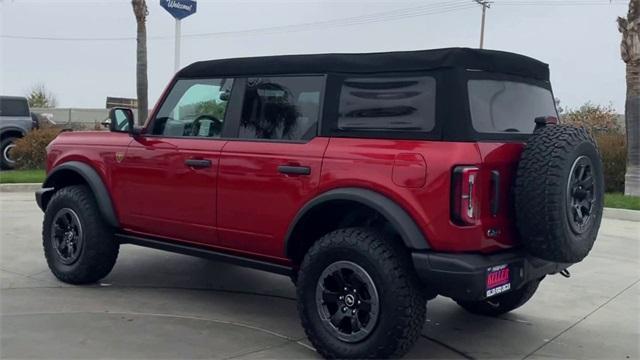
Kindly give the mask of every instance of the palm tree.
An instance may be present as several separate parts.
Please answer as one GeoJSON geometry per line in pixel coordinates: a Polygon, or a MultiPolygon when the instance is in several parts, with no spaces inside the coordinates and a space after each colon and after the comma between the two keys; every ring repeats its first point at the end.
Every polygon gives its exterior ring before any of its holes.
{"type": "Polygon", "coordinates": [[[146,20],[148,13],[148,9],[145,0],[131,0],[132,5],[137,24],[137,56],[136,79],[138,106],[138,122],[140,125],[144,124],[147,118],[148,106],[148,82],[147,71],[146,20]]]}
{"type": "Polygon", "coordinates": [[[630,0],[627,18],[617,18],[618,28],[622,35],[621,48],[621,55],[622,59],[626,64],[626,87],[627,85],[625,112],[625,120],[627,139],[627,165],[625,177],[625,194],[628,195],[640,196],[640,0],[630,0]]]}

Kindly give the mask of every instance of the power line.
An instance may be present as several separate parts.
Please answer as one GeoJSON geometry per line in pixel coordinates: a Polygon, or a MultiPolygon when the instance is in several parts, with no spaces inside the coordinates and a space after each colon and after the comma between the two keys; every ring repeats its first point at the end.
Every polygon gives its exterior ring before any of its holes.
{"type": "MultiPolygon", "coordinates": [[[[457,0],[394,10],[352,17],[305,23],[232,31],[217,32],[193,34],[186,34],[182,36],[185,38],[198,38],[232,36],[258,34],[271,34],[285,32],[295,32],[312,30],[316,28],[337,27],[342,27],[398,20],[408,18],[430,15],[439,14],[471,8],[466,0],[457,0]]],[[[120,41],[135,40],[135,37],[62,37],[40,36],[0,35],[1,38],[25,40],[72,41],[120,41]]],[[[168,36],[149,36],[148,40],[159,40],[171,38],[168,36]]]]}
{"type": "MultiPolygon", "coordinates": [[[[185,34],[182,38],[194,38],[225,37],[254,35],[262,35],[308,31],[319,28],[342,27],[370,24],[445,13],[470,9],[483,4],[483,20],[485,16],[484,13],[489,4],[501,6],[580,6],[605,5],[623,5],[622,0],[540,0],[536,1],[526,0],[498,1],[492,2],[484,0],[474,0],[477,4],[472,3],[468,0],[458,0],[454,1],[445,1],[424,5],[368,14],[364,15],[305,23],[230,31],[189,34],[185,34]]],[[[91,41],[136,41],[135,37],[131,36],[115,37],[65,37],[43,36],[0,35],[0,38],[19,40],[68,41],[74,42],[91,41]]],[[[161,40],[170,39],[172,36],[148,36],[147,40],[161,40]]],[[[483,29],[482,25],[481,34],[481,49],[483,46],[483,29]]]]}
{"type": "Polygon", "coordinates": [[[526,1],[517,1],[519,0],[509,1],[506,0],[504,1],[495,2],[500,6],[568,6],[601,6],[622,5],[626,5],[629,3],[625,0],[595,0],[591,1],[585,0],[552,0],[526,1]]]}

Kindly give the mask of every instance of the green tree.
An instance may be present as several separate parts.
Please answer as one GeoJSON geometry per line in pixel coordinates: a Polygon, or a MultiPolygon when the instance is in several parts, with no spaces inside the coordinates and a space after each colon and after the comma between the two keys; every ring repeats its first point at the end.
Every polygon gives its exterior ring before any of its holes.
{"type": "Polygon", "coordinates": [[[627,138],[627,162],[625,180],[625,194],[628,195],[640,196],[640,0],[630,0],[628,10],[628,14],[626,18],[619,17],[617,20],[618,28],[622,35],[621,44],[621,57],[626,65],[626,90],[625,123],[627,138]]]}
{"type": "Polygon", "coordinates": [[[54,94],[47,90],[43,84],[38,84],[32,87],[27,97],[28,102],[30,107],[35,108],[54,108],[57,104],[57,100],[54,94]]]}
{"type": "Polygon", "coordinates": [[[137,47],[136,56],[137,60],[136,73],[136,82],[138,106],[138,123],[142,125],[146,121],[148,114],[148,100],[147,49],[146,18],[148,14],[148,9],[145,0],[133,0],[131,1],[137,25],[137,47]]]}
{"type": "Polygon", "coordinates": [[[205,101],[201,102],[197,105],[196,116],[209,115],[213,116],[222,121],[224,118],[226,107],[226,102],[218,102],[214,100],[205,101]]]}

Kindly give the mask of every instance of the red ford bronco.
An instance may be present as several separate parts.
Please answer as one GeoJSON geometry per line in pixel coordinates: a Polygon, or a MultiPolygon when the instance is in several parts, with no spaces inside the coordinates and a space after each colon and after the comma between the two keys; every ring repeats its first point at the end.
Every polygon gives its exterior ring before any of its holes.
{"type": "Polygon", "coordinates": [[[134,244],[235,263],[291,276],[297,287],[300,320],[313,346],[326,358],[377,358],[402,356],[418,338],[425,319],[426,301],[439,295],[449,297],[471,313],[496,316],[518,308],[531,298],[545,275],[567,272],[569,265],[581,261],[592,248],[600,225],[603,203],[603,177],[600,156],[592,138],[585,130],[559,124],[546,63],[507,52],[455,48],[422,51],[358,54],[331,54],[228,59],[194,63],[176,74],[143,128],[134,127],[131,109],[111,110],[110,132],[64,132],[48,146],[48,176],[35,198],[44,212],[43,243],[47,263],[57,279],[74,284],[92,283],[106,276],[115,264],[120,244],[134,244]]]}

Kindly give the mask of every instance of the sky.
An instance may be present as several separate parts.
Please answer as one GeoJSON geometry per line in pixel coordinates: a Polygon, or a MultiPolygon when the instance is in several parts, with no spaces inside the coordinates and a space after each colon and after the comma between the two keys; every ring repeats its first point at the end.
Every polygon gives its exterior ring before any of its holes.
{"type": "MultiPolygon", "coordinates": [[[[481,7],[472,0],[388,1],[330,1],[308,0],[284,1],[198,0],[198,12],[182,21],[181,67],[200,60],[248,56],[337,52],[369,52],[479,46],[481,7]]],[[[70,1],[0,0],[0,93],[4,95],[26,95],[34,85],[42,84],[56,96],[60,107],[104,108],[107,96],[135,98],[136,42],[136,24],[129,0],[82,0],[70,1]]],[[[576,108],[587,102],[611,106],[619,113],[624,112],[625,90],[625,65],[620,59],[620,38],[615,21],[617,16],[626,16],[628,0],[494,0],[486,15],[485,48],[516,52],[536,58],[549,64],[554,92],[564,108],[576,108]]],[[[174,73],[174,19],[159,4],[160,0],[147,0],[149,8],[148,22],[149,104],[154,104],[174,73]]]]}

